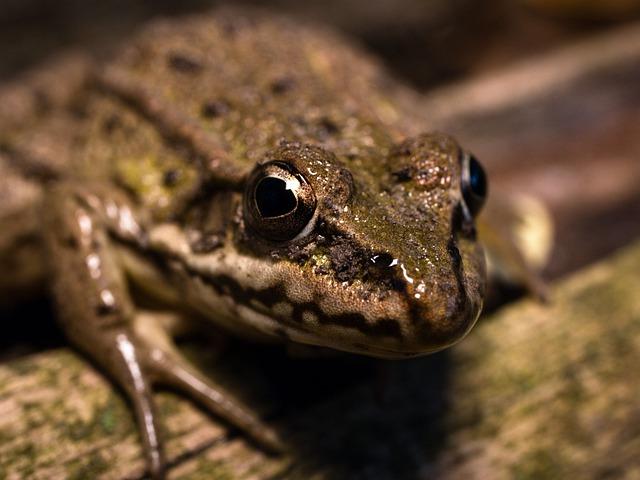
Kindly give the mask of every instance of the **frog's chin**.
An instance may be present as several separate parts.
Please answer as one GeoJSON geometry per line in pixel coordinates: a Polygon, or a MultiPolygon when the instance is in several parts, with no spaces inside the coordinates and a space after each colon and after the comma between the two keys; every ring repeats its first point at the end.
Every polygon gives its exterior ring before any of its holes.
{"type": "Polygon", "coordinates": [[[419,346],[414,349],[408,348],[404,346],[388,346],[360,343],[356,342],[350,343],[334,341],[329,341],[308,335],[303,332],[289,332],[289,339],[295,342],[314,346],[318,347],[322,347],[347,353],[366,356],[374,358],[389,360],[399,360],[419,357],[431,354],[447,348],[463,339],[466,334],[460,337],[452,343],[443,345],[434,345],[429,347],[419,346]]]}

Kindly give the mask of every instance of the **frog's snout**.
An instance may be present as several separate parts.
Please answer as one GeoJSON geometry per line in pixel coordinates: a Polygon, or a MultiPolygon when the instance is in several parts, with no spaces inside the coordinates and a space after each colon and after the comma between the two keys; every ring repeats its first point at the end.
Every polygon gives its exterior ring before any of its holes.
{"type": "Polygon", "coordinates": [[[454,344],[462,339],[473,327],[480,313],[481,307],[481,302],[474,302],[464,291],[457,294],[450,295],[445,299],[424,299],[411,298],[408,302],[410,333],[407,350],[428,353],[443,349],[454,344]]]}
{"type": "MultiPolygon", "coordinates": [[[[482,309],[485,286],[485,267],[481,247],[468,239],[460,238],[460,245],[452,238],[446,245],[447,258],[439,266],[428,272],[422,269],[423,275],[399,261],[394,267],[398,269],[394,284],[400,309],[394,314],[401,319],[403,336],[398,346],[398,353],[404,356],[416,356],[443,349],[461,340],[473,327],[482,309]]],[[[395,315],[389,310],[390,315],[395,315]]],[[[393,309],[390,302],[389,307],[393,309]]]]}

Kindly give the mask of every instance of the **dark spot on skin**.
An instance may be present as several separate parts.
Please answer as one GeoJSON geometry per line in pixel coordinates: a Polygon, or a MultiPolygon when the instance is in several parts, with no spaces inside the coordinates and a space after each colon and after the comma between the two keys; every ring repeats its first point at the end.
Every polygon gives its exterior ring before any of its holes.
{"type": "Polygon", "coordinates": [[[89,112],[85,103],[81,102],[72,102],[69,106],[69,111],[73,118],[77,120],[83,120],[89,118],[89,112]]]}
{"type": "Polygon", "coordinates": [[[314,266],[314,273],[318,274],[319,275],[328,275],[331,271],[329,267],[325,265],[314,266]]]}
{"type": "Polygon", "coordinates": [[[102,126],[105,133],[110,134],[114,132],[116,128],[120,125],[121,121],[119,115],[113,114],[106,118],[103,122],[102,126]]]}
{"type": "Polygon", "coordinates": [[[45,114],[50,111],[52,107],[50,99],[48,95],[43,91],[38,89],[33,92],[35,108],[39,115],[45,114]]]}
{"type": "Polygon", "coordinates": [[[455,300],[455,304],[453,307],[452,312],[449,312],[449,317],[457,317],[462,318],[466,312],[463,312],[468,306],[466,301],[468,297],[464,280],[462,257],[456,243],[455,236],[452,234],[447,244],[447,250],[451,259],[451,267],[456,279],[457,287],[457,294],[450,297],[455,300]]]}
{"type": "Polygon", "coordinates": [[[237,32],[238,31],[238,27],[237,23],[228,19],[225,19],[225,20],[221,22],[221,28],[225,34],[229,37],[233,37],[237,32]]]}
{"type": "Polygon", "coordinates": [[[285,93],[291,90],[295,85],[295,81],[290,77],[283,77],[271,82],[270,89],[273,94],[280,95],[285,93]]]}
{"type": "Polygon", "coordinates": [[[447,244],[447,249],[449,253],[452,260],[452,267],[456,272],[460,270],[461,266],[462,258],[459,250],[456,244],[454,237],[452,236],[447,244]]]}
{"type": "Polygon", "coordinates": [[[203,117],[210,119],[220,117],[225,115],[230,111],[230,107],[228,103],[224,101],[220,100],[214,100],[212,101],[208,101],[203,104],[201,111],[203,117]]]}
{"type": "Polygon", "coordinates": [[[163,178],[163,185],[166,187],[174,187],[178,182],[182,173],[178,170],[174,169],[170,169],[165,172],[163,178]]]}
{"type": "Polygon", "coordinates": [[[114,313],[116,309],[115,305],[107,305],[101,302],[100,303],[96,308],[96,312],[99,316],[103,316],[114,313]]]}
{"type": "Polygon", "coordinates": [[[291,119],[291,123],[302,128],[306,128],[308,124],[307,120],[302,116],[292,116],[291,119]]]}
{"type": "Polygon", "coordinates": [[[170,53],[167,59],[168,65],[172,70],[182,73],[189,74],[199,73],[203,68],[202,64],[191,58],[183,54],[177,53],[170,53]]]}
{"type": "Polygon", "coordinates": [[[334,136],[339,133],[339,129],[337,125],[330,119],[324,116],[318,123],[317,128],[317,134],[320,139],[325,139],[329,137],[334,136]]]}
{"type": "Polygon", "coordinates": [[[245,16],[239,15],[237,11],[234,15],[221,18],[219,22],[222,30],[226,34],[230,37],[232,37],[239,33],[243,30],[253,27],[256,23],[254,19],[249,16],[245,16]]]}
{"type": "Polygon", "coordinates": [[[400,183],[410,181],[412,177],[412,169],[409,167],[404,167],[404,168],[392,172],[391,175],[394,177],[395,181],[400,183]]]}
{"type": "Polygon", "coordinates": [[[349,282],[355,279],[363,270],[363,258],[359,251],[348,241],[343,239],[338,239],[334,244],[329,247],[330,259],[335,275],[336,280],[340,282],[349,282]]]}
{"type": "Polygon", "coordinates": [[[391,337],[400,338],[402,337],[401,329],[399,324],[396,320],[390,319],[380,319],[370,324],[361,314],[355,313],[348,313],[340,315],[325,317],[319,314],[319,322],[322,324],[328,324],[341,326],[355,329],[371,336],[391,337]]]}
{"type": "Polygon", "coordinates": [[[78,249],[79,245],[78,241],[75,235],[69,234],[70,235],[65,235],[62,240],[64,244],[68,247],[74,249],[78,249]]]}
{"type": "Polygon", "coordinates": [[[371,331],[379,335],[384,336],[389,336],[398,337],[402,337],[400,325],[396,320],[390,319],[381,319],[376,322],[371,331]]]}
{"type": "Polygon", "coordinates": [[[302,245],[296,244],[289,247],[287,254],[288,259],[296,263],[300,264],[304,264],[310,258],[311,252],[310,245],[302,245]]]}

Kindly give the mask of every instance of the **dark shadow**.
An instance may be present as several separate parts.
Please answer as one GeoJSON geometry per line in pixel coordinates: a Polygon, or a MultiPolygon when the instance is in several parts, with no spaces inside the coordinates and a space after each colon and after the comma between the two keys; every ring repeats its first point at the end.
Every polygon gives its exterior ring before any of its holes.
{"type": "MultiPolygon", "coordinates": [[[[330,478],[367,478],[375,472],[375,479],[424,479],[424,469],[447,444],[447,429],[448,391],[451,357],[446,351],[422,358],[395,362],[378,360],[345,354],[303,359],[290,357],[284,348],[234,342],[228,352],[216,360],[217,367],[200,363],[200,367],[206,369],[233,392],[237,392],[250,405],[258,407],[268,405],[264,418],[279,429],[288,444],[292,464],[284,477],[305,478],[313,473],[327,471],[330,478]]],[[[206,353],[207,345],[200,341],[198,345],[190,342],[190,347],[206,353]]]]}
{"type": "Polygon", "coordinates": [[[4,330],[0,338],[0,362],[5,362],[25,355],[65,345],[65,341],[61,331],[56,324],[51,303],[47,300],[42,298],[7,309],[0,310],[0,324],[4,330]]]}

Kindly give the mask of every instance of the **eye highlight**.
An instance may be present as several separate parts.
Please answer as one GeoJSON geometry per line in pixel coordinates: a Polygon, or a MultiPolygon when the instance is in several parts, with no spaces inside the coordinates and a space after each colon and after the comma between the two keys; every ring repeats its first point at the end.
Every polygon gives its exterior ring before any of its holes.
{"type": "Polygon", "coordinates": [[[273,161],[257,166],[249,177],[244,195],[244,215],[247,226],[255,233],[270,241],[279,242],[291,240],[302,234],[311,230],[316,206],[316,199],[313,189],[304,176],[288,163],[280,161],[273,161]]]}
{"type": "Polygon", "coordinates": [[[479,213],[485,203],[488,192],[488,183],[486,174],[481,164],[473,155],[465,154],[462,161],[462,183],[461,187],[464,201],[470,213],[475,216],[479,213]]]}

